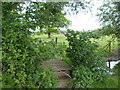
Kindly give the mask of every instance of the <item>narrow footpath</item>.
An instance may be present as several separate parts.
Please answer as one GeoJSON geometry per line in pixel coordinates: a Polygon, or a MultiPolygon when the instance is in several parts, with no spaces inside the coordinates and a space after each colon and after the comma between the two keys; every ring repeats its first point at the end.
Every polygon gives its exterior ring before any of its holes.
{"type": "Polygon", "coordinates": [[[58,76],[58,80],[60,81],[57,87],[58,88],[67,88],[67,86],[69,82],[69,81],[71,78],[70,73],[71,67],[69,67],[69,65],[63,61],[61,60],[48,60],[50,61],[46,61],[44,65],[46,67],[51,67],[55,70],[53,70],[54,74],[58,76]]]}

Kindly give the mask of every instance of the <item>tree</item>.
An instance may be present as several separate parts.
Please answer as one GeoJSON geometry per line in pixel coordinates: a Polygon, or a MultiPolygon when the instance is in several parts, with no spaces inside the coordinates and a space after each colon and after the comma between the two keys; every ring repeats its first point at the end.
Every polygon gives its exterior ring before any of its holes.
{"type": "Polygon", "coordinates": [[[25,16],[27,20],[26,22],[32,22],[32,24],[28,27],[35,27],[33,26],[40,27],[40,30],[44,31],[46,31],[44,32],[48,34],[48,38],[50,38],[50,34],[54,32],[56,32],[60,29],[59,28],[67,27],[70,23],[70,21],[65,18],[66,11],[64,11],[64,7],[68,7],[70,8],[69,11],[70,13],[70,11],[75,12],[76,10],[76,13],[80,11],[82,10],[80,9],[84,9],[88,6],[84,6],[86,5],[84,4],[88,2],[76,2],[78,3],[72,2],[74,3],[66,2],[49,2],[45,3],[28,3],[25,14],[24,16],[25,16]]]}
{"type": "Polygon", "coordinates": [[[119,15],[120,11],[120,2],[107,2],[109,3],[104,3],[103,6],[102,6],[99,8],[100,12],[97,16],[99,16],[100,22],[102,22],[103,27],[102,30],[103,28],[103,33],[109,35],[113,34],[117,37],[120,38],[120,26],[119,28],[120,24],[119,22],[120,18],[120,13],[119,15]]]}
{"type": "Polygon", "coordinates": [[[48,38],[50,38],[51,33],[56,32],[60,29],[59,28],[65,27],[69,25],[70,23],[70,21],[65,18],[65,13],[62,12],[63,8],[63,7],[65,3],[53,2],[49,2],[47,3],[28,3],[28,5],[26,9],[26,11],[24,15],[26,18],[28,23],[30,22],[34,23],[32,25],[36,27],[39,27],[40,29],[41,30],[48,34],[48,38]]]}

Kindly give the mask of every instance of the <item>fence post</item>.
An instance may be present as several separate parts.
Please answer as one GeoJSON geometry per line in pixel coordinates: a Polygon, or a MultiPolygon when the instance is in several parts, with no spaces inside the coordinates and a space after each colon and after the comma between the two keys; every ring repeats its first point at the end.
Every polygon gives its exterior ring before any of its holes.
{"type": "Polygon", "coordinates": [[[109,63],[109,69],[110,67],[110,61],[108,61],[109,63]]]}
{"type": "Polygon", "coordinates": [[[57,36],[55,40],[55,41],[57,45],[57,36]]]}
{"type": "Polygon", "coordinates": [[[109,52],[111,52],[111,42],[109,42],[109,52]]]}
{"type": "Polygon", "coordinates": [[[109,41],[108,44],[108,52],[111,53],[111,42],[113,41],[109,41]]]}

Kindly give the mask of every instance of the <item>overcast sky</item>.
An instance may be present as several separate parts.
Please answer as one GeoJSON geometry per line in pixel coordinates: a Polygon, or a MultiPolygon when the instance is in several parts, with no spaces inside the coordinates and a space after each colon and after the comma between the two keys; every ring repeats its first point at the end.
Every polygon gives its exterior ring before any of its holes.
{"type": "Polygon", "coordinates": [[[104,2],[100,1],[93,0],[94,5],[91,11],[93,11],[85,14],[84,14],[80,12],[79,14],[75,16],[71,15],[71,17],[68,13],[66,16],[66,18],[72,21],[72,25],[68,28],[70,29],[77,30],[75,31],[80,31],[85,30],[85,31],[89,30],[93,30],[101,27],[100,24],[97,19],[99,18],[96,16],[96,15],[98,11],[97,8],[101,6],[103,3],[104,2]]]}

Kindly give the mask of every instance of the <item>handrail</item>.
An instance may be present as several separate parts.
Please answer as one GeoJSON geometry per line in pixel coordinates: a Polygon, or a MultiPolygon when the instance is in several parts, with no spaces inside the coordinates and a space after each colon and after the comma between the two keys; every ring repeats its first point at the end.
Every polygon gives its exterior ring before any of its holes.
{"type": "Polygon", "coordinates": [[[116,39],[114,38],[113,38],[107,42],[109,43],[107,44],[102,48],[105,49],[105,48],[108,49],[109,54],[112,50],[111,51],[111,46],[112,42],[116,39]]]}
{"type": "MultiPolygon", "coordinates": [[[[109,43],[107,44],[102,48],[105,49],[105,48],[109,50],[108,51],[110,54],[112,52],[111,47],[111,45],[114,40],[114,38],[113,38],[107,42],[109,43]]],[[[105,62],[108,62],[109,66],[108,65],[109,69],[111,65],[110,66],[110,62],[114,61],[115,62],[120,60],[115,60],[109,59],[105,62]]]]}

